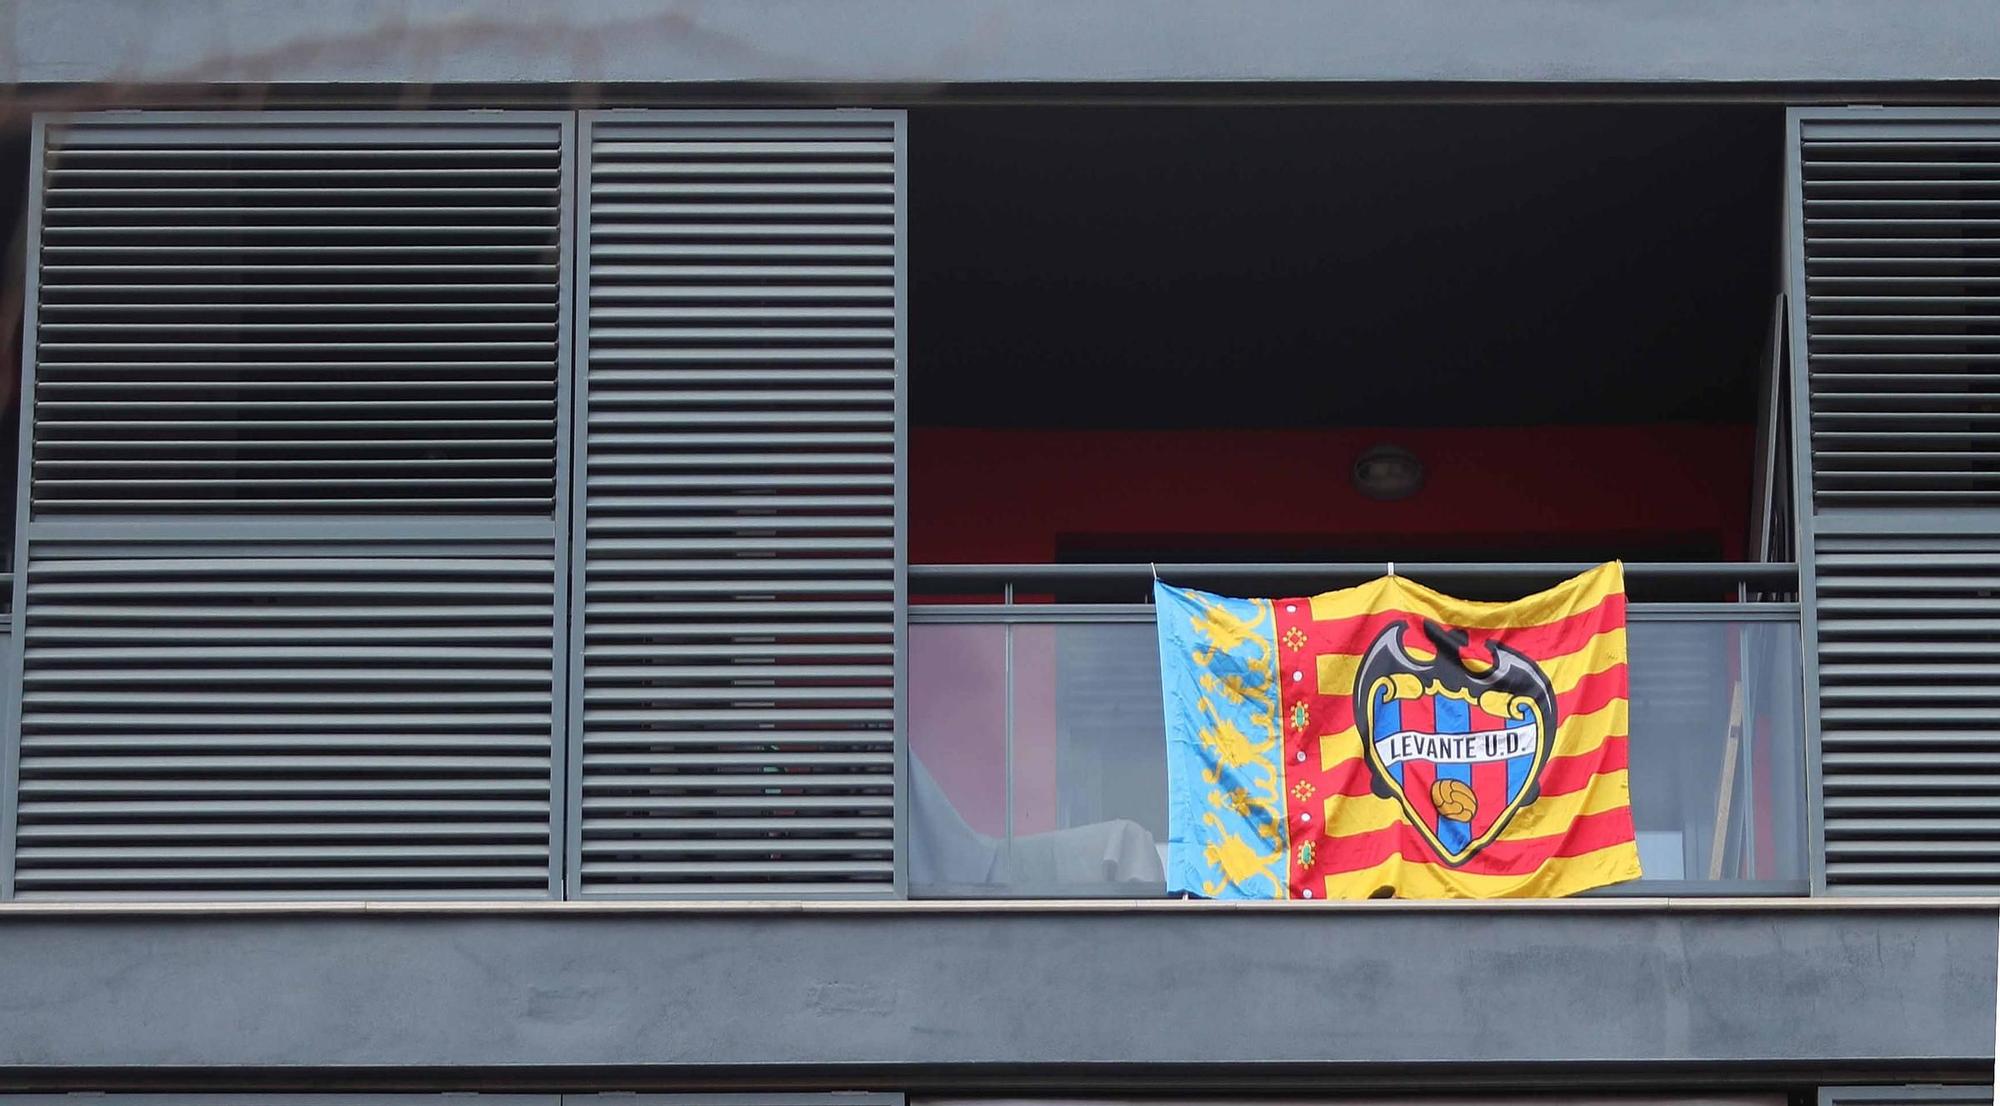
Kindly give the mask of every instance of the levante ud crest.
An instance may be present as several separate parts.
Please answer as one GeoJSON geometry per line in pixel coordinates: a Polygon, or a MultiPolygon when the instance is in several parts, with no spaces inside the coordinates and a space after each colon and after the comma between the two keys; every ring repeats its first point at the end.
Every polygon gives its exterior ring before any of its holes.
{"type": "Polygon", "coordinates": [[[1421,629],[1433,648],[1428,660],[1415,655],[1404,641],[1410,624],[1399,619],[1382,630],[1367,649],[1355,676],[1354,710],[1377,795],[1396,800],[1444,865],[1463,866],[1502,833],[1516,812],[1535,800],[1557,724],[1555,698],[1550,679],[1532,659],[1495,641],[1487,643],[1488,660],[1471,655],[1466,634],[1422,618],[1421,629]]]}

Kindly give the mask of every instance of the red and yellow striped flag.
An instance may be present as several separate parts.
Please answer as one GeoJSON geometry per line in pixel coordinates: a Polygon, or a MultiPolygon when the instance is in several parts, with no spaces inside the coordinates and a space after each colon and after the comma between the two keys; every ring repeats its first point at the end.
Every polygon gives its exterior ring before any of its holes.
{"type": "Polygon", "coordinates": [[[1395,576],[1311,598],[1235,601],[1162,586],[1162,665],[1206,667],[1192,675],[1165,671],[1170,754],[1201,761],[1170,774],[1170,788],[1188,783],[1190,795],[1170,797],[1172,870],[1185,890],[1228,897],[1357,898],[1558,897],[1640,876],[1627,779],[1628,691],[1623,567],[1614,562],[1514,603],[1467,602],[1395,576]],[[1203,648],[1183,649],[1178,621],[1189,621],[1194,637],[1243,602],[1268,612],[1269,665],[1230,638],[1203,648]],[[1258,800],[1255,768],[1272,758],[1282,766],[1282,794],[1258,800]],[[1275,717],[1251,695],[1258,678],[1279,683],[1275,717]],[[1165,606],[1185,602],[1208,615],[1190,620],[1165,606]],[[1244,675],[1214,674],[1242,652],[1244,675]],[[1176,710],[1183,699],[1211,703],[1208,710],[1176,710]],[[1269,826],[1254,817],[1261,809],[1278,815],[1269,826]],[[1271,864],[1257,858],[1272,843],[1271,864]]]}

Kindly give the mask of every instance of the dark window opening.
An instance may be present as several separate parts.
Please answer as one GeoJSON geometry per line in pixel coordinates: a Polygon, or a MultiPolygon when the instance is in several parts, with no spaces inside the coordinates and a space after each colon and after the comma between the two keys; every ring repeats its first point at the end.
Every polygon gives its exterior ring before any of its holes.
{"type": "Polygon", "coordinates": [[[962,108],[919,111],[913,119],[911,218],[911,558],[915,563],[1226,560],[1727,560],[1754,556],[1752,510],[1760,385],[1777,282],[1783,112],[1763,107],[1625,106],[962,108]],[[1407,449],[1424,467],[1423,487],[1405,499],[1371,500],[1350,479],[1356,458],[1380,444],[1407,449]]]}

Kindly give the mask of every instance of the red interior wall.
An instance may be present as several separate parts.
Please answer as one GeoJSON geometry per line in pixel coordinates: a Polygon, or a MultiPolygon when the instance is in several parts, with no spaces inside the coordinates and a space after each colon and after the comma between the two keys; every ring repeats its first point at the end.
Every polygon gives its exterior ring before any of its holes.
{"type": "Polygon", "coordinates": [[[1754,439],[1750,427],[1724,424],[1453,429],[1226,431],[1107,431],[915,428],[910,439],[910,558],[914,563],[1043,562],[1054,560],[1061,536],[1171,535],[1195,544],[1317,547],[1368,546],[1459,546],[1468,559],[1479,559],[1482,543],[1531,548],[1537,542],[1600,541],[1609,546],[1712,537],[1727,558],[1741,557],[1747,532],[1754,439]],[[1426,465],[1426,486],[1407,500],[1379,503],[1355,492],[1348,474],[1360,453],[1386,441],[1410,450],[1426,465]]]}

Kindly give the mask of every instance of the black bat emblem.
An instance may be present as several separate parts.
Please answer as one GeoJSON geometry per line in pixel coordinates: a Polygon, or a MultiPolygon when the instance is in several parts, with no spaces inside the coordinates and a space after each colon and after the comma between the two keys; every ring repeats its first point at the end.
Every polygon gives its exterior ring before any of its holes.
{"type": "MultiPolygon", "coordinates": [[[[1415,677],[1424,688],[1435,681],[1444,692],[1467,692],[1475,703],[1488,691],[1527,699],[1539,709],[1546,741],[1552,741],[1557,721],[1554,690],[1547,676],[1533,660],[1504,644],[1490,641],[1488,648],[1494,659],[1491,665],[1464,657],[1470,635],[1425,619],[1420,627],[1435,647],[1436,659],[1424,662],[1411,656],[1403,644],[1404,623],[1399,621],[1384,628],[1369,646],[1358,669],[1353,694],[1356,718],[1365,727],[1373,715],[1367,697],[1380,678],[1402,673],[1415,677]]],[[[1373,754],[1366,758],[1370,767],[1373,792],[1380,798],[1393,798],[1395,793],[1373,754]]],[[[1532,803],[1539,795],[1539,773],[1514,808],[1532,803]]],[[[1365,746],[1372,747],[1374,735],[1365,731],[1360,735],[1365,746]]]]}

